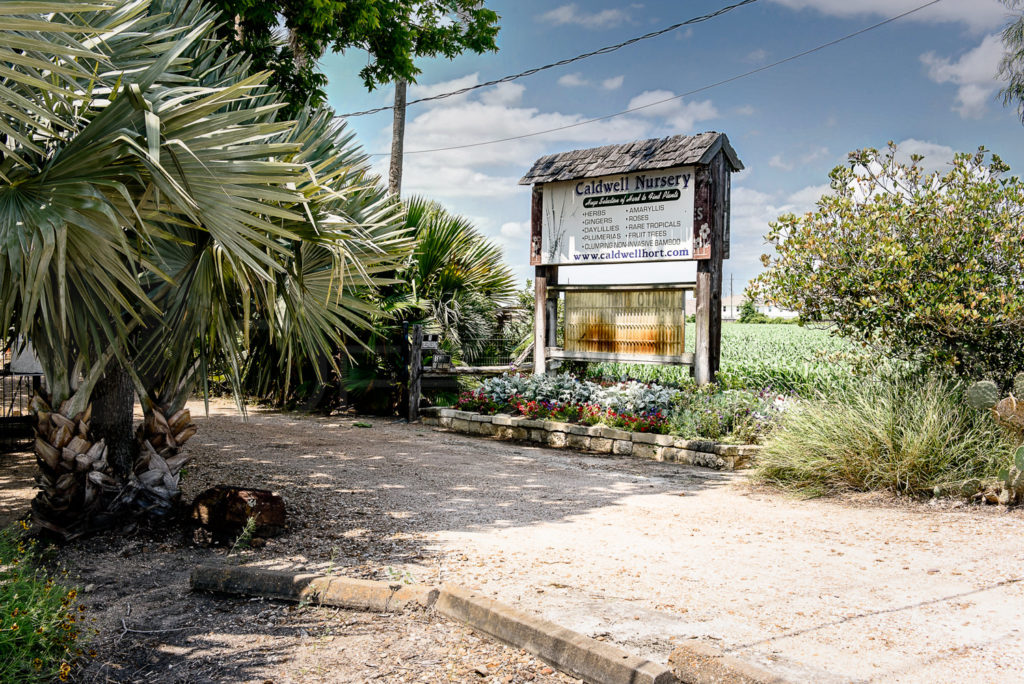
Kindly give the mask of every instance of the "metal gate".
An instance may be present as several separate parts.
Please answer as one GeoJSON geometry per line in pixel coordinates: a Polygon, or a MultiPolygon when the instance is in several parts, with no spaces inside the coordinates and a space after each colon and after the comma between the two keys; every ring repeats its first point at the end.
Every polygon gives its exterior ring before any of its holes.
{"type": "Polygon", "coordinates": [[[28,374],[12,371],[12,357],[10,345],[5,342],[2,347],[3,351],[2,364],[0,368],[0,454],[29,448],[32,436],[32,419],[30,404],[34,393],[40,390],[42,385],[42,375],[35,373],[28,374]]]}

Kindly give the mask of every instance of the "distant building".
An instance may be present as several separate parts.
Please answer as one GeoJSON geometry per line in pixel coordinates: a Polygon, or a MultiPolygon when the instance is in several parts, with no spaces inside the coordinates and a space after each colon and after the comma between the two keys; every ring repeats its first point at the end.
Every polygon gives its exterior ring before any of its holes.
{"type": "MultiPolygon", "coordinates": [[[[747,297],[740,295],[722,296],[722,321],[734,321],[738,319],[741,306],[747,297]]],[[[761,302],[756,302],[755,307],[757,312],[770,317],[790,319],[798,318],[797,312],[781,308],[776,305],[767,305],[761,302]]],[[[687,316],[696,314],[696,302],[691,293],[686,299],[686,312],[687,316]]]]}

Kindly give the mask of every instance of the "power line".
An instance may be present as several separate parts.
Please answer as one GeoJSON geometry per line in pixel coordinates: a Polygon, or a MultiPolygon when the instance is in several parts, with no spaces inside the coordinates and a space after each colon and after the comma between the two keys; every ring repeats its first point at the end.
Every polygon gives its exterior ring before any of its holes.
{"type": "MultiPolygon", "coordinates": [[[[751,70],[674,96],[614,113],[562,126],[499,139],[429,149],[405,151],[404,155],[429,153],[456,150],[488,145],[528,138],[577,127],[613,118],[683,98],[721,86],[756,74],[820,51],[879,28],[939,3],[943,0],[931,0],[931,1],[875,24],[772,63],[751,70]]],[[[367,156],[389,156],[389,153],[372,153],[367,156]]]]}
{"type": "MultiPolygon", "coordinates": [[[[682,27],[709,20],[735,9],[759,1],[757,0],[744,0],[722,8],[715,12],[686,20],[665,28],[613,45],[603,47],[599,49],[504,77],[453,91],[409,101],[406,106],[418,103],[437,100],[462,94],[477,89],[505,83],[538,73],[542,71],[576,62],[593,56],[611,53],[626,46],[676,30],[682,27]]],[[[394,105],[389,105],[367,110],[337,115],[338,118],[348,118],[373,114],[394,109],[394,105]]]]}

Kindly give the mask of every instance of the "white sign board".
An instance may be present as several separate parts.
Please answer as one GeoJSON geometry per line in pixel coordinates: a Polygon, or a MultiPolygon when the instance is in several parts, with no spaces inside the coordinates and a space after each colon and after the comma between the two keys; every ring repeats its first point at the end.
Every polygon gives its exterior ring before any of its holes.
{"type": "MultiPolygon", "coordinates": [[[[694,242],[694,166],[666,169],[543,184],[541,265],[575,265],[700,259],[710,257],[710,250],[694,242]]],[[[697,231],[697,239],[707,238],[697,231]]]]}

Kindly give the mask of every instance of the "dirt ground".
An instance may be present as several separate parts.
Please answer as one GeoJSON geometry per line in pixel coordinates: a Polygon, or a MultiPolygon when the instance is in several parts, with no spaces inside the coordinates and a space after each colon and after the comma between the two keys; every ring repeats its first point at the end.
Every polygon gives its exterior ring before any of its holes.
{"type": "MultiPolygon", "coordinates": [[[[182,484],[188,497],[218,483],[271,487],[284,496],[292,519],[287,534],[240,555],[235,562],[375,578],[460,583],[661,663],[682,639],[701,638],[802,681],[1019,682],[1024,662],[1024,512],[943,502],[923,505],[876,496],[804,501],[753,486],[744,475],[490,441],[381,419],[301,416],[253,410],[245,423],[229,404],[217,403],[189,446],[196,458],[182,484]]],[[[524,654],[477,637],[465,628],[430,615],[383,616],[189,593],[187,574],[196,563],[223,560],[223,551],[190,546],[180,534],[139,533],[111,541],[85,539],[59,553],[87,591],[84,595],[100,627],[98,659],[81,674],[82,681],[495,681],[571,681],[524,654]]],[[[0,517],[24,510],[31,495],[31,467],[0,455],[0,517]]]]}

